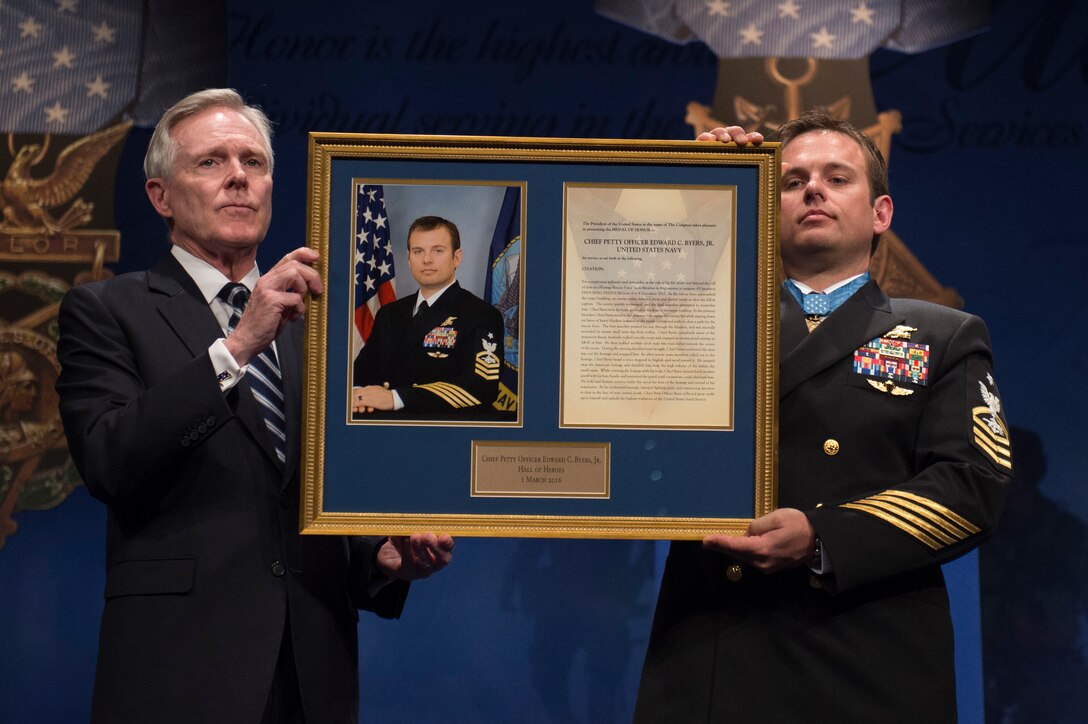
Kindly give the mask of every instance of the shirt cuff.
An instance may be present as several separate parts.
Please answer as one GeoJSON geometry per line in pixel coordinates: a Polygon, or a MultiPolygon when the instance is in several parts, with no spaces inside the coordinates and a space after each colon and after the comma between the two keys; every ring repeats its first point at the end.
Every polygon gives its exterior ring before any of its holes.
{"type": "Polygon", "coordinates": [[[398,393],[394,390],[392,390],[393,404],[393,410],[396,411],[403,409],[405,407],[404,403],[398,393]]]}
{"type": "Polygon", "coordinates": [[[235,386],[245,373],[245,368],[239,366],[233,356],[226,348],[224,338],[219,338],[209,347],[208,352],[221,392],[225,393],[235,386]]]}

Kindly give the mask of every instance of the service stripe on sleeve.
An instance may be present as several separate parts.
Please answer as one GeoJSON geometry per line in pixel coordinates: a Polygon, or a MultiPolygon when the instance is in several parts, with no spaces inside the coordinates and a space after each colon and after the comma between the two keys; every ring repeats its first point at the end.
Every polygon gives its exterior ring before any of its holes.
{"type": "Polygon", "coordinates": [[[874,516],[900,529],[914,537],[925,544],[933,550],[937,550],[942,547],[940,543],[921,531],[902,520],[879,509],[871,507],[861,501],[854,503],[847,503],[842,505],[842,507],[858,510],[874,516]]]}
{"type": "Polygon", "coordinates": [[[479,405],[480,401],[473,396],[467,391],[459,386],[446,382],[438,382],[414,385],[414,387],[426,390],[436,395],[454,408],[461,408],[479,405]]]}
{"type": "Polygon", "coordinates": [[[915,494],[899,490],[888,490],[880,495],[898,498],[915,503],[954,523],[969,535],[980,533],[982,529],[948,508],[934,501],[915,494]]]}
{"type": "Polygon", "coordinates": [[[899,490],[887,490],[864,499],[840,506],[869,514],[906,532],[934,550],[962,541],[981,531],[979,527],[941,504],[913,493],[899,490]]]}

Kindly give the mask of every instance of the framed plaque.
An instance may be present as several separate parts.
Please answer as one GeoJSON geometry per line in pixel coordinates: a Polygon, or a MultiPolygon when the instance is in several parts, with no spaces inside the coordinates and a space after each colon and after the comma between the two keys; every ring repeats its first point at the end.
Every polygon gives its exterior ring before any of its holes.
{"type": "Polygon", "coordinates": [[[318,251],[325,293],[309,302],[306,324],[301,531],[310,534],[401,534],[426,530],[473,536],[685,539],[717,532],[737,533],[776,505],[778,145],[769,142],[752,148],[703,142],[311,133],[308,244],[318,251]]]}

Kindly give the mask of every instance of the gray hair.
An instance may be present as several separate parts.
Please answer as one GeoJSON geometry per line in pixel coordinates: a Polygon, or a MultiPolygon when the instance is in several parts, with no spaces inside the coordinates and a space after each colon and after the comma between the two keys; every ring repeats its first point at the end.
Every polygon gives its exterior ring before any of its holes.
{"type": "Polygon", "coordinates": [[[240,95],[232,88],[208,89],[190,94],[176,103],[164,113],[155,128],[144,159],[145,178],[166,178],[171,175],[178,150],[177,144],[172,135],[172,130],[183,120],[211,108],[224,108],[236,111],[254,125],[261,138],[268,158],[269,174],[273,170],[272,131],[270,119],[259,107],[246,104],[240,95]]]}

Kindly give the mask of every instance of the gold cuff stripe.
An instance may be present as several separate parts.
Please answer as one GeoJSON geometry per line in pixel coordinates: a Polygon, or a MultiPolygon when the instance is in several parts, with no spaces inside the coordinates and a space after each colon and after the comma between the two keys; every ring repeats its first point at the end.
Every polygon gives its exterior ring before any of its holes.
{"type": "Polygon", "coordinates": [[[964,536],[956,536],[920,516],[913,514],[907,509],[892,502],[883,501],[874,498],[870,498],[858,502],[879,508],[902,519],[920,533],[925,534],[928,538],[939,541],[944,545],[951,545],[964,536]]]}
{"type": "Polygon", "coordinates": [[[967,537],[966,533],[952,525],[947,521],[934,517],[931,512],[919,506],[879,496],[875,496],[864,501],[882,508],[907,520],[945,544],[950,545],[967,537]]]}
{"type": "Polygon", "coordinates": [[[948,508],[930,499],[909,492],[898,490],[886,490],[881,495],[896,497],[912,501],[929,509],[935,513],[955,523],[970,534],[976,534],[981,532],[981,528],[948,508]]]}
{"type": "Polygon", "coordinates": [[[877,508],[872,508],[868,505],[862,502],[856,503],[844,503],[841,507],[854,509],[874,516],[902,530],[934,550],[940,549],[941,544],[924,533],[909,525],[904,521],[877,508]]]}
{"type": "Polygon", "coordinates": [[[871,498],[871,500],[882,500],[918,515],[928,523],[945,531],[956,540],[961,540],[976,532],[941,514],[922,504],[885,493],[871,498]]]}
{"type": "Polygon", "coordinates": [[[455,408],[467,407],[481,404],[478,400],[461,387],[445,382],[433,382],[435,383],[419,384],[413,386],[431,392],[439,397],[455,408]]]}

